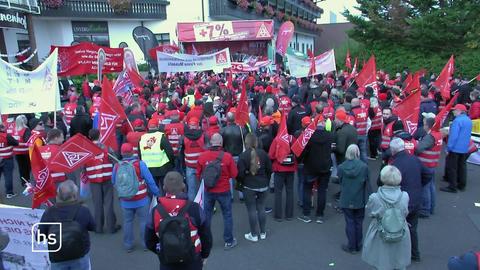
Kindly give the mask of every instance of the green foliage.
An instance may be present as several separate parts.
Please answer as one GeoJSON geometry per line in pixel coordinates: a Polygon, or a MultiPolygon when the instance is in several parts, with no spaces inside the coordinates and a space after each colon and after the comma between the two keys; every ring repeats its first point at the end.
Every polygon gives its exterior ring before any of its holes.
{"type": "MultiPolygon", "coordinates": [[[[359,42],[349,42],[348,46],[352,56],[352,63],[355,56],[359,56],[359,64],[363,63],[363,59],[368,59],[371,53],[375,54],[377,59],[377,69],[384,69],[390,72],[397,72],[408,66],[413,71],[423,68],[438,74],[453,53],[456,57],[456,73],[469,77],[477,75],[480,71],[480,15],[480,0],[358,0],[358,9],[362,15],[356,16],[347,11],[343,13],[355,26],[349,33],[349,37],[359,42]]],[[[337,61],[343,66],[346,50],[345,45],[337,51],[337,61]]]]}

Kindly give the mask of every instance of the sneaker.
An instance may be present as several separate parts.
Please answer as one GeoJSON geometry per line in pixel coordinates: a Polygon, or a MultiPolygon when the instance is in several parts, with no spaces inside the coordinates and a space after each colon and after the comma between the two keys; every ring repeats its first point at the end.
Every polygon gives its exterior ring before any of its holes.
{"type": "Polygon", "coordinates": [[[310,217],[303,215],[298,217],[297,218],[297,219],[304,222],[305,223],[310,223],[312,221],[310,217]]]}
{"type": "Polygon", "coordinates": [[[250,233],[246,234],[244,236],[246,240],[253,242],[258,242],[258,236],[254,236],[250,233]]]}
{"type": "Polygon", "coordinates": [[[260,233],[260,238],[261,240],[265,240],[267,236],[266,233],[267,232],[263,233],[260,233]]]}
{"type": "Polygon", "coordinates": [[[6,199],[10,199],[17,196],[17,194],[13,193],[9,193],[7,194],[6,195],[6,199]]]}
{"type": "Polygon", "coordinates": [[[440,191],[452,193],[457,193],[457,189],[449,187],[442,187],[441,186],[440,191]]]}
{"type": "Polygon", "coordinates": [[[236,239],[234,238],[232,242],[230,243],[225,243],[224,248],[224,250],[230,250],[234,248],[238,244],[236,239]]]}
{"type": "Polygon", "coordinates": [[[341,245],[341,249],[346,252],[352,254],[356,254],[357,252],[356,250],[352,249],[349,248],[348,245],[341,245]]]}
{"type": "Polygon", "coordinates": [[[265,207],[265,212],[267,213],[271,213],[273,210],[273,208],[269,207],[265,207]]]}
{"type": "Polygon", "coordinates": [[[316,221],[314,221],[318,224],[323,224],[324,223],[324,219],[323,216],[317,216],[316,221]]]}

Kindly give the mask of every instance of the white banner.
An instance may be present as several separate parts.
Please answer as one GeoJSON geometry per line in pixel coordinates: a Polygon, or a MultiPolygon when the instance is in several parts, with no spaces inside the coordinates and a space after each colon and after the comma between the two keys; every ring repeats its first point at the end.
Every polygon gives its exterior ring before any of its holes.
{"type": "MultiPolygon", "coordinates": [[[[290,54],[287,54],[288,60],[288,65],[290,72],[291,76],[299,78],[307,77],[310,69],[311,63],[311,59],[302,59],[290,54]]],[[[323,74],[327,73],[331,71],[335,71],[336,69],[334,50],[332,50],[325,52],[320,55],[315,57],[316,70],[315,74],[311,75],[323,74]]]]}
{"type": "Polygon", "coordinates": [[[170,54],[157,51],[157,55],[158,67],[160,72],[186,72],[214,70],[215,71],[223,71],[224,68],[229,68],[232,66],[231,64],[229,48],[227,48],[213,54],[203,55],[175,54],[170,54]]]}
{"type": "Polygon", "coordinates": [[[48,112],[61,110],[57,72],[57,60],[58,52],[57,49],[38,67],[33,71],[26,71],[18,68],[0,59],[0,114],[6,114],[25,113],[48,112]]]}
{"type": "Polygon", "coordinates": [[[32,269],[39,270],[44,269],[46,270],[50,268],[48,253],[36,253],[32,252],[32,227],[35,223],[39,223],[44,210],[40,209],[34,209],[8,206],[10,205],[0,205],[0,230],[4,233],[8,234],[9,240],[8,244],[5,249],[0,251],[0,255],[2,259],[4,269],[8,270],[19,269],[32,269]]]}
{"type": "Polygon", "coordinates": [[[246,73],[254,71],[258,71],[261,68],[268,67],[271,63],[270,59],[265,61],[256,61],[251,63],[239,62],[232,62],[232,71],[235,73],[246,73]]]}

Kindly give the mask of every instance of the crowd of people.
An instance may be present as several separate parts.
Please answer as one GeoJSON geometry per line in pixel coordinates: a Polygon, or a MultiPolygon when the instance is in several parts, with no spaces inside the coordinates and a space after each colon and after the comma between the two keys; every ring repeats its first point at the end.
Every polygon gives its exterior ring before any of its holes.
{"type": "MultiPolygon", "coordinates": [[[[123,230],[123,246],[128,253],[135,250],[134,219],[140,223],[139,243],[141,248],[150,250],[159,255],[161,269],[201,269],[212,248],[211,219],[218,201],[223,218],[223,238],[225,250],[233,249],[238,243],[233,233],[234,219],[232,208],[235,192],[245,204],[250,227],[244,238],[253,242],[267,239],[266,213],[272,211],[275,222],[289,221],[295,218],[295,203],[302,207],[297,219],[306,223],[312,222],[313,198],[316,191],[315,223],[329,222],[325,216],[327,190],[331,181],[339,185],[341,191],[336,194],[338,209],[345,217],[346,243],[340,248],[351,255],[362,251],[362,259],[376,269],[404,269],[413,261],[421,261],[417,228],[419,218],[427,218],[435,213],[435,171],[441,161],[441,151],[447,150],[444,180],[449,184],[439,190],[447,192],[465,191],[467,184],[466,158],[474,151],[470,139],[473,119],[480,118],[480,88],[473,88],[460,79],[453,79],[451,90],[460,94],[444,126],[453,120],[449,129],[434,129],[436,115],[448,103],[432,85],[435,77],[421,77],[421,101],[417,131],[413,135],[392,110],[407,95],[402,90],[407,70],[392,79],[382,71],[378,72],[377,85],[358,87],[349,74],[342,72],[297,79],[285,74],[254,72],[229,79],[227,74],[199,73],[147,75],[143,89],[133,88],[129,98],[118,97],[129,119],[116,127],[117,149],[102,145],[100,131],[94,121],[101,102],[101,84],[96,80],[91,88],[86,81],[78,91],[73,84],[69,86],[69,100],[56,118],[48,114],[15,116],[15,125],[0,125],[0,175],[4,175],[6,198],[10,199],[18,193],[13,187],[13,157],[17,162],[22,186],[30,177],[29,155],[34,145],[38,145],[43,159],[48,160],[66,139],[80,132],[105,151],[86,164],[81,173],[83,181],[89,183],[93,202],[93,217],[85,207],[71,206],[79,202],[77,186],[73,180],[80,174],[51,173],[58,188],[55,206],[47,209],[41,222],[73,216],[85,231],[110,234],[123,230]],[[248,120],[246,124],[238,124],[240,95],[244,86],[248,99],[248,120]],[[294,154],[290,147],[314,126],[300,155],[294,154]],[[382,166],[378,179],[371,179],[368,160],[381,162],[382,166]],[[123,215],[122,227],[114,212],[114,190],[117,191],[123,215]],[[373,218],[365,235],[362,226],[365,215],[373,218]],[[200,188],[206,189],[200,205],[194,202],[200,188]],[[128,193],[129,178],[136,181],[133,195],[128,193]],[[273,205],[267,205],[266,200],[270,193],[274,195],[273,205]],[[372,180],[377,180],[378,190],[374,192],[372,180]],[[151,209],[152,198],[158,205],[151,209]]],[[[66,265],[83,269],[89,265],[89,240],[75,256],[51,255],[52,269],[61,269],[66,265]]]]}

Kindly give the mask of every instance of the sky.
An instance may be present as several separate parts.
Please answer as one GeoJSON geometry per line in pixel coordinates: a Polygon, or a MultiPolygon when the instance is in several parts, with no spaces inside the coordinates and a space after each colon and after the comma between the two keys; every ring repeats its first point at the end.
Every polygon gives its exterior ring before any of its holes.
{"type": "Polygon", "coordinates": [[[318,21],[319,24],[326,24],[330,23],[335,22],[335,16],[336,18],[336,23],[347,22],[346,18],[340,14],[346,9],[347,9],[354,14],[359,14],[358,10],[353,7],[357,5],[356,0],[326,0],[319,3],[318,2],[318,6],[325,10],[321,17],[318,21]]]}

